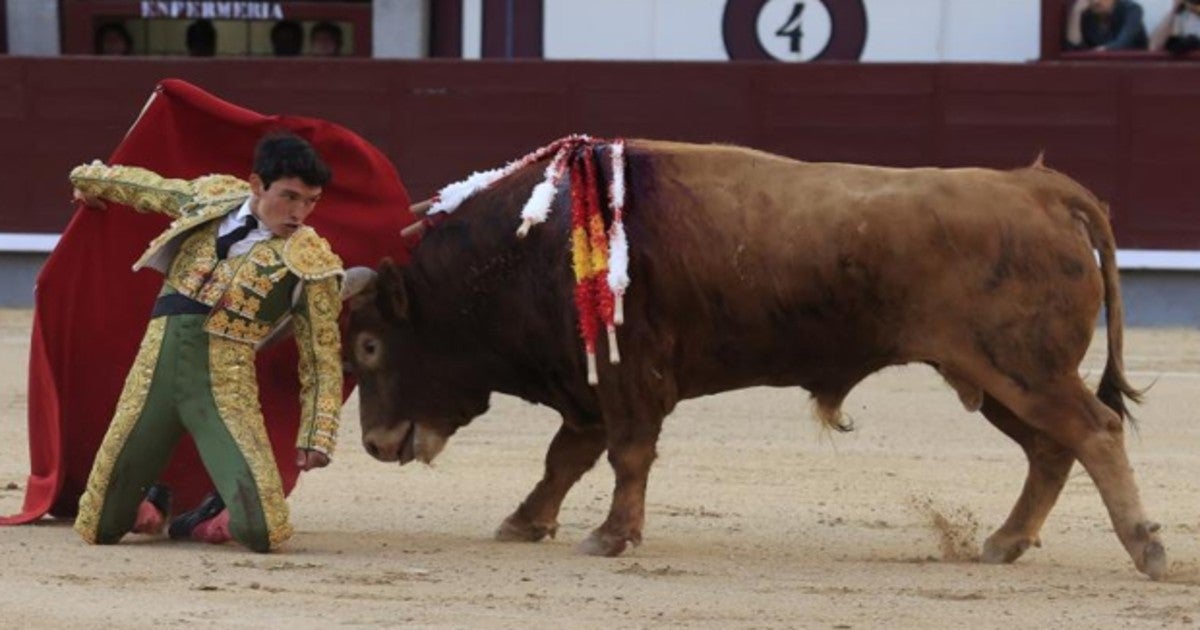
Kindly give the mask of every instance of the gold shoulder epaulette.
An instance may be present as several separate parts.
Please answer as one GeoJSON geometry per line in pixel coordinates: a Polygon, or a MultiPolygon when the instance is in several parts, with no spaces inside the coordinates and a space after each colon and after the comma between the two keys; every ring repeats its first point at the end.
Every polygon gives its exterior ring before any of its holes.
{"type": "Polygon", "coordinates": [[[192,184],[195,198],[197,202],[202,203],[212,200],[241,196],[248,196],[250,192],[249,184],[241,179],[228,175],[214,174],[204,176],[193,180],[192,184]]]}
{"type": "Polygon", "coordinates": [[[328,242],[316,233],[315,229],[304,225],[289,237],[283,247],[283,258],[287,268],[304,280],[315,280],[344,274],[342,261],[332,250],[328,242]]]}

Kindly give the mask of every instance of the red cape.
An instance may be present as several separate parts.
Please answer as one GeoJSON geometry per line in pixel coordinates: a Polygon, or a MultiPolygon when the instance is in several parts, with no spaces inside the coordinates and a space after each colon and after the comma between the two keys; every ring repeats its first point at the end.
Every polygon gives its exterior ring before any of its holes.
{"type": "MultiPolygon", "coordinates": [[[[114,411],[127,372],[134,359],[163,276],[149,269],[133,274],[131,266],[154,236],[170,222],[164,215],[138,213],[112,203],[106,211],[78,210],[37,278],[30,359],[28,412],[31,470],[22,513],[0,519],[0,524],[25,524],[46,515],[73,516],[99,446],[114,411]]],[[[213,172],[248,177],[254,146],[264,132],[285,127],[310,141],[330,166],[334,175],[309,223],[328,240],[347,266],[374,266],[384,257],[408,260],[400,229],[413,222],[407,194],[390,161],[370,144],[345,128],[318,119],[261,115],[219,99],[181,80],[164,80],[138,120],[107,163],[147,167],[163,176],[190,179],[213,172]]],[[[291,491],[299,474],[294,462],[299,413],[298,359],[294,342],[289,339],[260,351],[257,362],[262,408],[286,493],[291,491]]],[[[176,511],[191,509],[212,486],[189,437],[175,451],[163,480],[173,488],[176,511]]],[[[354,384],[347,381],[344,395],[348,395],[354,384]]],[[[70,191],[64,172],[64,195],[70,191]]]]}

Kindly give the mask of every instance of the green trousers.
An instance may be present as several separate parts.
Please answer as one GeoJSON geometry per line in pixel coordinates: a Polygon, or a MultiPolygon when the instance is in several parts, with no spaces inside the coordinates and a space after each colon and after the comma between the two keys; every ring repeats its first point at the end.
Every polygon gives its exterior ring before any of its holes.
{"type": "Polygon", "coordinates": [[[185,430],[194,439],[202,461],[230,513],[230,532],[234,539],[253,551],[266,552],[284,542],[291,534],[282,486],[259,408],[253,346],[211,335],[203,330],[205,315],[174,315],[152,319],[128,376],[113,419],[95,459],[74,527],[86,541],[96,544],[114,544],[132,529],[139,505],[149,485],[157,481],[185,430]]]}

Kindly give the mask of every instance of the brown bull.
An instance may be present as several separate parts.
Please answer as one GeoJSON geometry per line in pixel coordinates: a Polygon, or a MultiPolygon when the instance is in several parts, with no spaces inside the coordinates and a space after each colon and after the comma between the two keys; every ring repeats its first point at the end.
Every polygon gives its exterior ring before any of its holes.
{"type": "Polygon", "coordinates": [[[1076,182],[1039,164],[1011,171],[980,169],[899,169],[803,162],[736,147],[631,140],[627,150],[628,199],[625,213],[631,282],[618,335],[622,359],[618,365],[600,361],[598,386],[588,385],[573,303],[568,212],[556,211],[522,240],[514,234],[519,211],[543,172],[544,161],[520,170],[466,201],[440,225],[428,231],[407,268],[383,264],[373,285],[354,303],[346,355],[359,379],[364,447],[383,461],[432,460],[456,430],[487,410],[490,393],[501,392],[555,408],[564,420],[547,453],[544,477],[496,533],[500,539],[534,541],[555,533],[560,505],[571,486],[606,452],[617,477],[610,514],[580,547],[589,554],[615,555],[642,538],[646,484],[663,420],[680,400],[752,386],[798,386],[810,391],[822,422],[841,429],[840,404],[857,383],[883,367],[921,361],[937,369],[963,400],[1021,446],[1030,461],[1025,486],[1006,522],[985,542],[984,562],[1011,562],[1039,540],[1039,532],[1077,459],[1094,479],[1116,531],[1139,571],[1158,579],[1168,566],[1155,524],[1145,516],[1123,444],[1124,397],[1138,397],[1122,375],[1122,315],[1112,233],[1102,203],[1076,182]],[[1102,304],[1107,310],[1108,360],[1096,395],[1087,389],[1078,372],[1102,304]]]}

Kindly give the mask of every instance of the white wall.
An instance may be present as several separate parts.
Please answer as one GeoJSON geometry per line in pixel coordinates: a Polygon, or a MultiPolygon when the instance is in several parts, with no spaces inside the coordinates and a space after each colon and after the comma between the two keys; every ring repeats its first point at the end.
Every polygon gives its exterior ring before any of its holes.
{"type": "Polygon", "coordinates": [[[480,59],[482,55],[482,22],[483,0],[463,0],[462,45],[462,55],[464,59],[480,59]]]}
{"type": "Polygon", "coordinates": [[[867,0],[868,36],[863,61],[986,61],[1017,62],[1038,58],[1040,38],[1040,0],[907,0],[900,2],[893,0],[867,0]]]}
{"type": "Polygon", "coordinates": [[[942,7],[942,27],[940,35],[942,46],[941,61],[990,61],[994,60],[1019,61],[1037,58],[1040,54],[1041,16],[1040,2],[1023,0],[994,0],[990,2],[945,2],[942,7]]]}
{"type": "Polygon", "coordinates": [[[35,2],[31,0],[5,0],[6,14],[6,29],[8,53],[14,55],[43,56],[56,56],[60,53],[58,2],[35,2]]]}
{"type": "Polygon", "coordinates": [[[599,2],[588,0],[548,0],[544,6],[544,56],[551,59],[671,60],[725,59],[725,50],[719,33],[724,0],[606,0],[599,2]]]}
{"type": "Polygon", "coordinates": [[[372,35],[373,47],[372,56],[376,58],[420,58],[428,55],[429,45],[429,0],[372,0],[372,35]]]}
{"type": "Polygon", "coordinates": [[[1173,5],[1173,0],[1138,0],[1139,4],[1143,7],[1145,24],[1149,34],[1158,24],[1168,13],[1173,5]]]}
{"type": "MultiPolygon", "coordinates": [[[[544,53],[548,59],[572,59],[727,60],[722,34],[722,19],[725,0],[546,0],[544,53]]],[[[1017,62],[1038,58],[1040,38],[1040,0],[864,0],[869,26],[863,61],[972,61],[1017,62]]],[[[1171,5],[1171,0],[1140,0],[1146,15],[1146,28],[1151,30],[1171,5]]],[[[788,12],[794,0],[772,0],[763,11],[788,12]]],[[[817,20],[819,7],[808,6],[805,19],[817,20]]]]}

